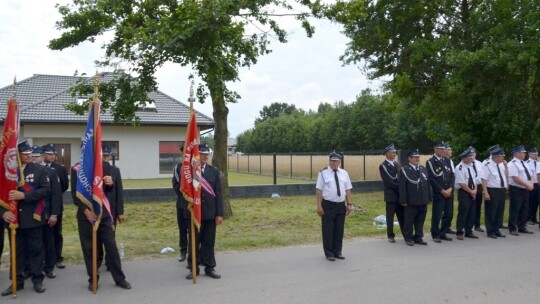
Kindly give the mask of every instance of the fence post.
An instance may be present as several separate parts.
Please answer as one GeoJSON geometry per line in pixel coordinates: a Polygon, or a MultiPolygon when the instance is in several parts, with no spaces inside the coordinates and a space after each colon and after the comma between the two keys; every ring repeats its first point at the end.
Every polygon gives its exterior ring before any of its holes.
{"type": "Polygon", "coordinates": [[[237,166],[236,171],[239,172],[239,154],[238,153],[236,154],[237,158],[237,165],[236,168],[237,166]]]}
{"type": "Polygon", "coordinates": [[[276,185],[277,185],[277,168],[276,153],[274,153],[273,156],[273,184],[276,185]]]}
{"type": "Polygon", "coordinates": [[[260,153],[260,160],[259,165],[260,171],[259,169],[260,173],[258,174],[262,175],[262,153],[260,153]]]}
{"type": "Polygon", "coordinates": [[[365,182],[366,178],[366,152],[364,149],[363,154],[363,179],[365,182]]]}
{"type": "Polygon", "coordinates": [[[247,157],[247,172],[250,173],[250,154],[248,154],[247,157]]]}
{"type": "Polygon", "coordinates": [[[313,159],[313,153],[310,152],[310,180],[314,179],[313,178],[313,162],[312,157],[313,159]]]}
{"type": "Polygon", "coordinates": [[[292,161],[293,155],[291,151],[290,153],[290,178],[294,177],[293,176],[293,168],[292,161]]]}

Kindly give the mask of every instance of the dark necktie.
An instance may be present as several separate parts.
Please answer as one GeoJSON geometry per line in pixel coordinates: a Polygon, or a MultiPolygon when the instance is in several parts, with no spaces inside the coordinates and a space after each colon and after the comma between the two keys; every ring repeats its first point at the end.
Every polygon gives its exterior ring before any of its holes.
{"type": "Polygon", "coordinates": [[[477,169],[475,165],[475,164],[474,160],[473,162],[472,165],[473,163],[473,168],[475,172],[475,177],[477,177],[478,176],[477,169]]]}
{"type": "Polygon", "coordinates": [[[475,189],[475,185],[471,174],[470,168],[467,168],[469,176],[468,181],[468,185],[471,190],[474,190],[475,189]]]}
{"type": "Polygon", "coordinates": [[[334,174],[337,190],[337,194],[340,198],[341,195],[339,182],[337,174],[337,170],[334,170],[334,174]]]}
{"type": "Polygon", "coordinates": [[[502,175],[498,164],[494,164],[497,166],[498,172],[500,179],[501,183],[501,187],[503,188],[505,187],[503,177],[502,175]]]}
{"type": "Polygon", "coordinates": [[[521,162],[527,176],[529,182],[530,180],[531,182],[531,176],[528,170],[525,166],[524,162],[522,160],[521,162]]]}

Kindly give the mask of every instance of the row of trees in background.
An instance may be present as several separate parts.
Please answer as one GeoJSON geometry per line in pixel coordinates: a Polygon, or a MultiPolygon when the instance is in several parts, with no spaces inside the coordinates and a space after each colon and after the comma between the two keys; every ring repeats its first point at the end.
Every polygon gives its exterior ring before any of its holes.
{"type": "Polygon", "coordinates": [[[410,109],[405,102],[396,99],[389,95],[376,95],[367,90],[357,97],[356,101],[350,105],[340,101],[334,104],[321,103],[316,111],[305,111],[297,108],[293,105],[284,103],[274,103],[260,111],[260,117],[255,120],[255,127],[240,134],[237,138],[237,150],[245,153],[324,152],[334,149],[344,151],[371,150],[381,150],[391,142],[400,147],[406,148],[417,147],[423,149],[429,148],[431,144],[427,136],[427,127],[426,120],[410,109]]]}

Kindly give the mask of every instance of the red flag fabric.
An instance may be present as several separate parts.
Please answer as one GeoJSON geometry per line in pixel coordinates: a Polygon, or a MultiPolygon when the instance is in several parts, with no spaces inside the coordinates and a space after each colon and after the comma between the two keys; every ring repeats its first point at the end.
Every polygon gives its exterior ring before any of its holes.
{"type": "Polygon", "coordinates": [[[201,170],[201,166],[199,150],[199,136],[195,113],[192,112],[188,126],[183,154],[181,174],[180,190],[183,194],[184,198],[189,202],[188,210],[189,209],[194,220],[195,225],[199,230],[201,221],[201,193],[202,189],[201,184],[202,177],[201,170]]]}
{"type": "Polygon", "coordinates": [[[19,176],[22,172],[17,146],[18,142],[19,126],[19,106],[13,98],[10,98],[7,103],[8,107],[4,125],[2,141],[0,145],[0,186],[0,206],[8,210],[15,215],[16,220],[10,224],[10,228],[15,229],[18,227],[18,214],[17,201],[11,201],[8,199],[9,191],[17,189],[20,179],[24,180],[24,178],[19,176]]]}
{"type": "MultiPolygon", "coordinates": [[[[113,221],[111,211],[110,204],[103,190],[103,170],[102,153],[101,134],[100,109],[100,100],[93,103],[94,126],[95,130],[94,143],[94,177],[92,187],[92,196],[95,202],[96,202],[102,206],[101,211],[104,207],[109,213],[111,221],[113,221]]],[[[103,212],[98,213],[98,224],[102,216],[103,212]]],[[[96,228],[99,225],[95,225],[96,228]]]]}

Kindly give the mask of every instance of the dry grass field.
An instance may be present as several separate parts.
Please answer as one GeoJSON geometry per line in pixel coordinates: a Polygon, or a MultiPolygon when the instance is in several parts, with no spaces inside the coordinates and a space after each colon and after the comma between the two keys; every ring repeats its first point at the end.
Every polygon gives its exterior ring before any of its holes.
{"type": "MultiPolygon", "coordinates": [[[[328,155],[276,155],[277,176],[281,176],[294,178],[317,179],[317,172],[328,165],[328,155]]],[[[344,167],[348,172],[352,181],[357,181],[366,180],[371,181],[380,179],[378,167],[385,157],[381,155],[345,155],[344,162],[344,167]]],[[[245,172],[266,175],[273,175],[273,155],[233,155],[229,156],[229,171],[245,172]]],[[[420,162],[423,166],[431,155],[422,155],[420,162]]]]}

